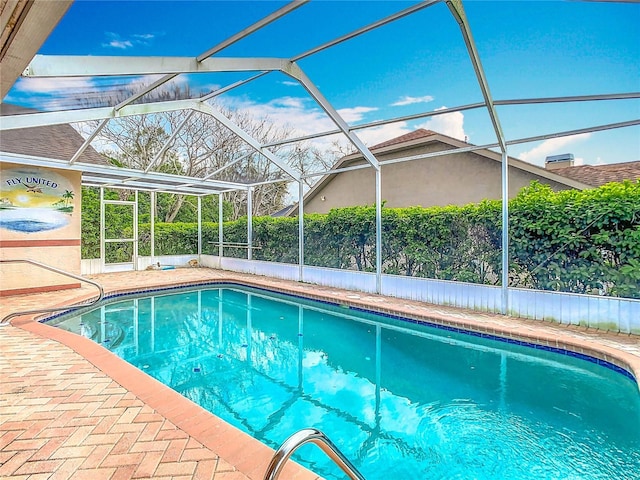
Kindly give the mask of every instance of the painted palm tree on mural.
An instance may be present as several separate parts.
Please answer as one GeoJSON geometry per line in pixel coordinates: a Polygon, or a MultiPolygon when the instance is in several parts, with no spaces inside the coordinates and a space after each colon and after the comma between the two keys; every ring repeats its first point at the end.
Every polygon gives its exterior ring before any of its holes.
{"type": "Polygon", "coordinates": [[[65,190],[65,193],[61,195],[65,202],[65,208],[67,208],[69,207],[69,203],[74,197],[74,192],[69,190],[65,190]]]}

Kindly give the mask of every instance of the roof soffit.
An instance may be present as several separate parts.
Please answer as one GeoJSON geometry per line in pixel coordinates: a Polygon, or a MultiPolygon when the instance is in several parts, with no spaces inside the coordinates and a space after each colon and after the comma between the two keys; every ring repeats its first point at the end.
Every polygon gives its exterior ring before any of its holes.
{"type": "Polygon", "coordinates": [[[2,31],[0,38],[0,69],[3,73],[0,77],[0,99],[4,98],[20,75],[29,63],[71,5],[74,0],[37,0],[29,1],[20,0],[3,2],[3,7],[0,15],[2,31]]]}

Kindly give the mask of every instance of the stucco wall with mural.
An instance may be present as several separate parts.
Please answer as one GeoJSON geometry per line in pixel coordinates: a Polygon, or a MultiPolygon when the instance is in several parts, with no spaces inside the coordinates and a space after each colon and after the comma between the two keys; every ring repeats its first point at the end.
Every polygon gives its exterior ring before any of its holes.
{"type": "MultiPolygon", "coordinates": [[[[44,263],[76,274],[80,274],[81,202],[81,173],[77,172],[4,163],[0,163],[0,259],[29,259],[44,263]]],[[[0,296],[79,287],[78,281],[28,265],[3,264],[0,279],[0,296]]]]}

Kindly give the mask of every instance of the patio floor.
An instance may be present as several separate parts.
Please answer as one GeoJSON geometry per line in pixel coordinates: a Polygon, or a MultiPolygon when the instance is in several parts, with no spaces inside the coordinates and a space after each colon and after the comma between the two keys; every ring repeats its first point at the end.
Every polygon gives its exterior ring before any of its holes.
{"type": "MultiPolygon", "coordinates": [[[[177,479],[262,479],[273,451],[131,366],[91,340],[36,322],[32,318],[17,317],[10,326],[0,328],[0,372],[0,479],[115,479],[138,478],[177,479]]],[[[640,337],[595,331],[584,328],[517,319],[307,284],[201,268],[119,273],[90,276],[104,286],[106,292],[129,291],[162,286],[228,280],[402,315],[557,347],[590,355],[621,366],[640,378],[640,337]]],[[[2,298],[0,316],[23,309],[67,304],[96,296],[94,287],[84,285],[81,289],[2,298]]],[[[281,478],[306,480],[317,479],[316,475],[290,462],[281,478]]]]}

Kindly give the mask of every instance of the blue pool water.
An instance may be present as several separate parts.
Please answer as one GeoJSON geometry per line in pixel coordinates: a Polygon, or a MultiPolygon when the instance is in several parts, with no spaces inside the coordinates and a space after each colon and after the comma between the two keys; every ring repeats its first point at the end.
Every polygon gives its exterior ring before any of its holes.
{"type": "MultiPolygon", "coordinates": [[[[226,286],[124,299],[72,318],[59,317],[51,323],[94,339],[134,365],[220,417],[274,448],[300,428],[315,427],[325,432],[369,480],[420,479],[640,479],[640,395],[636,382],[620,373],[587,360],[358,311],[242,287],[226,286]]],[[[295,459],[329,479],[345,478],[314,446],[303,446],[295,459]]]]}

